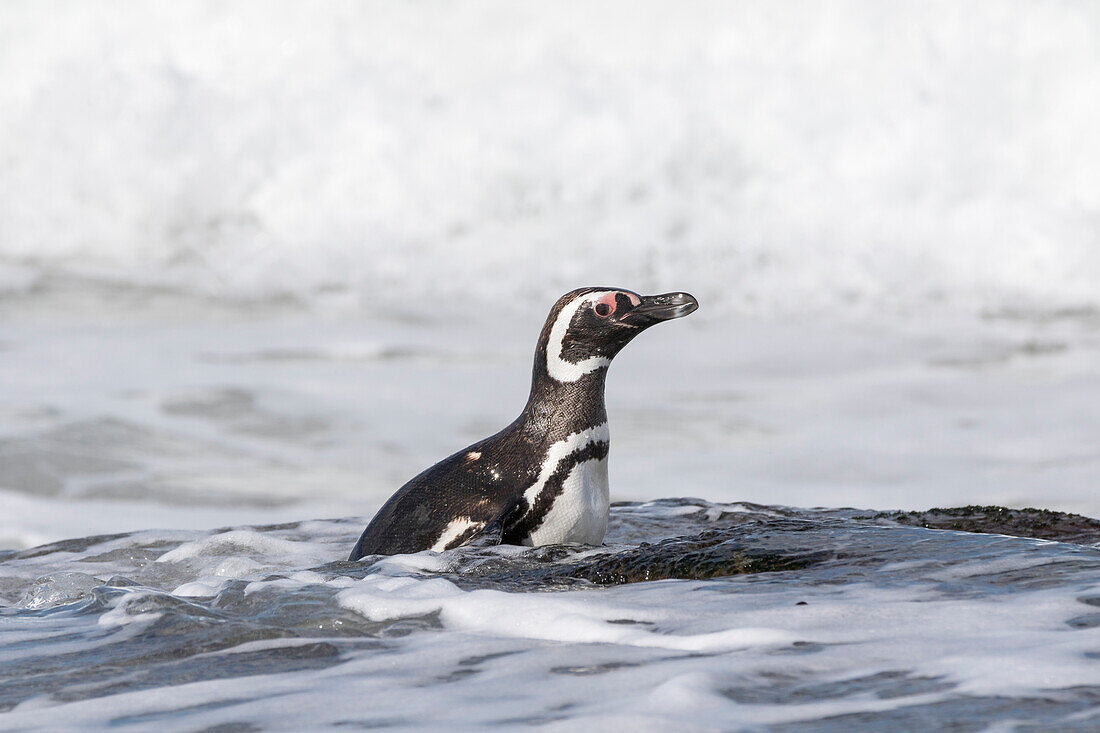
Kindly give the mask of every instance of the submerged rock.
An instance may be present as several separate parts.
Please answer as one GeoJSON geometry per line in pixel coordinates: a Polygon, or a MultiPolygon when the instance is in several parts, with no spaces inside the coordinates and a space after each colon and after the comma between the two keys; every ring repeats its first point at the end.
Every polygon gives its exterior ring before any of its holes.
{"type": "Polygon", "coordinates": [[[830,558],[831,552],[806,548],[793,548],[783,551],[767,551],[753,548],[737,530],[710,530],[699,535],[668,539],[655,544],[644,543],[637,548],[574,563],[568,572],[569,576],[604,585],[640,582],[675,578],[699,580],[725,576],[799,569],[830,558]]]}
{"type": "MultiPolygon", "coordinates": [[[[578,546],[551,546],[501,553],[501,548],[458,548],[443,575],[463,588],[486,587],[515,591],[552,590],[580,587],[605,586],[672,579],[703,580],[742,575],[794,571],[834,561],[871,570],[881,564],[890,553],[891,528],[857,523],[840,518],[804,519],[723,514],[715,520],[702,513],[681,528],[713,527],[699,532],[634,544],[616,544],[598,548],[578,546]]],[[[359,577],[371,571],[351,566],[336,571],[359,577]]]]}
{"type": "Polygon", "coordinates": [[[593,552],[530,550],[517,557],[480,557],[469,562],[461,560],[453,579],[461,585],[493,586],[521,590],[589,585],[614,585],[670,579],[699,580],[738,575],[800,569],[832,558],[835,554],[825,548],[805,542],[792,534],[813,529],[809,524],[785,520],[770,520],[708,530],[694,535],[674,537],[630,547],[615,546],[593,552]],[[764,534],[772,535],[773,542],[764,541],[764,534]]]}

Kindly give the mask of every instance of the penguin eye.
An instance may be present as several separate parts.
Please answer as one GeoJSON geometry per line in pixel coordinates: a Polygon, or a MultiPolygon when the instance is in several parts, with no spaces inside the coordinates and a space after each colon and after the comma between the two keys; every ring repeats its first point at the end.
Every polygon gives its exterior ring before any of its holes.
{"type": "Polygon", "coordinates": [[[594,308],[595,312],[599,317],[606,318],[614,312],[614,306],[605,302],[598,302],[594,308]]]}

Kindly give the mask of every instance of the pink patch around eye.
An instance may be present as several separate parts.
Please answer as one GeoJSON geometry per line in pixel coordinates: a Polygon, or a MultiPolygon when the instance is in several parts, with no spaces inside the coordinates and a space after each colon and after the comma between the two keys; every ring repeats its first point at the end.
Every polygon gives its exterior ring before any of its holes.
{"type": "Polygon", "coordinates": [[[607,317],[614,313],[616,308],[616,293],[608,293],[598,299],[594,306],[596,313],[602,317],[607,317]]]}

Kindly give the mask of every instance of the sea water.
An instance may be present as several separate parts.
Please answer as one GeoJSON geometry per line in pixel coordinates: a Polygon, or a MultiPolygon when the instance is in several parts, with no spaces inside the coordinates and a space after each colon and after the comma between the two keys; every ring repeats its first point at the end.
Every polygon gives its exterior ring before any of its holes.
{"type": "MultiPolygon", "coordinates": [[[[1090,730],[1100,723],[1100,546],[908,527],[861,514],[677,500],[615,506],[605,548],[463,548],[352,563],[339,561],[360,530],[358,520],[316,520],[208,531],[155,530],[66,541],[3,557],[0,591],[17,600],[0,611],[2,729],[313,729],[325,727],[479,730],[487,727],[616,730],[802,730],[1025,727],[1090,730]],[[651,575],[628,578],[628,567],[651,575]]],[[[1100,540],[1099,522],[1089,539],[1100,540]]]]}
{"type": "Polygon", "coordinates": [[[923,525],[887,511],[974,504],[1027,505],[1100,517],[1100,250],[1095,247],[1099,193],[1096,8],[1088,3],[1007,3],[963,10],[950,3],[745,3],[518,5],[510,3],[52,3],[11,1],[0,13],[0,729],[303,729],[323,727],[676,729],[1097,728],[1099,555],[1094,534],[981,521],[923,525]],[[613,510],[606,548],[475,548],[345,564],[356,535],[391,492],[429,464],[511,422],[526,399],[534,339],[554,298],[582,284],[695,293],[700,312],[641,335],[612,365],[608,385],[613,510]]]}
{"type": "Polygon", "coordinates": [[[153,321],[142,315],[79,323],[29,315],[7,329],[2,374],[11,396],[3,414],[3,538],[10,550],[0,555],[0,729],[297,729],[333,726],[466,729],[527,727],[660,730],[799,729],[1021,725],[1094,728],[1100,691],[1100,533],[1006,537],[1039,529],[977,524],[987,535],[899,524],[873,510],[991,503],[1040,506],[1100,515],[1096,502],[1097,324],[1088,316],[984,321],[930,332],[744,321],[701,311],[645,333],[618,357],[609,374],[612,495],[617,501],[606,547],[538,550],[504,547],[343,562],[370,515],[400,483],[436,459],[508,423],[525,399],[534,334],[543,315],[489,328],[380,317],[349,323],[295,315],[153,321]],[[781,505],[863,508],[793,511],[781,505]]]}

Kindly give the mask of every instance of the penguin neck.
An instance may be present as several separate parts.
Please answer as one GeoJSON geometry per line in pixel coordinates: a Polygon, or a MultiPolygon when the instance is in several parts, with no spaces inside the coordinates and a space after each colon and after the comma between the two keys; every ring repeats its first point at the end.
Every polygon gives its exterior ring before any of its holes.
{"type": "Polygon", "coordinates": [[[606,423],[607,419],[604,396],[607,368],[603,366],[583,375],[575,381],[564,382],[553,379],[547,372],[544,349],[539,349],[535,361],[530,395],[521,417],[532,442],[554,442],[569,434],[579,432],[606,423]]]}

